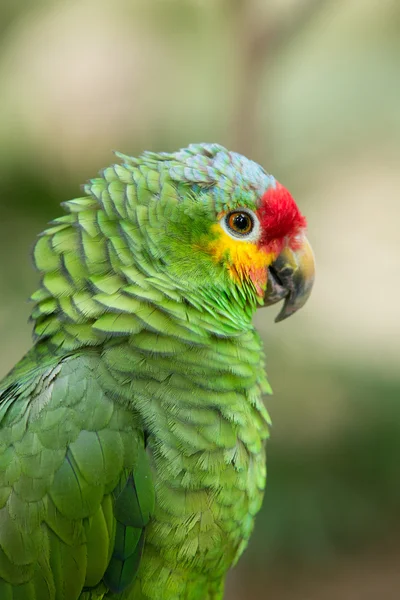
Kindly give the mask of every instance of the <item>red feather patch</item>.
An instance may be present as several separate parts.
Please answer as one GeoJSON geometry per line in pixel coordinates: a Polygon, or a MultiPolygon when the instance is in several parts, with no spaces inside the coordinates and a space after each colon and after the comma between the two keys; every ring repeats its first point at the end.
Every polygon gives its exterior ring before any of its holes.
{"type": "Polygon", "coordinates": [[[292,196],[284,186],[277,182],[275,188],[269,188],[261,198],[260,207],[257,212],[260,221],[262,233],[259,241],[259,245],[271,251],[280,252],[285,238],[292,238],[291,246],[296,244],[295,237],[300,231],[306,227],[306,219],[300,212],[292,196]]]}

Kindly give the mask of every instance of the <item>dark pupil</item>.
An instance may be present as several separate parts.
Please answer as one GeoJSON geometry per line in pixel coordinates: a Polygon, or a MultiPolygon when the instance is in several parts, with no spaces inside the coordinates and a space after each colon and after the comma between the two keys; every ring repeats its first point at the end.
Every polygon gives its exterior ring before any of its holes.
{"type": "Polygon", "coordinates": [[[249,225],[249,217],[242,213],[235,216],[233,221],[234,227],[238,230],[243,231],[248,229],[249,225]]]}

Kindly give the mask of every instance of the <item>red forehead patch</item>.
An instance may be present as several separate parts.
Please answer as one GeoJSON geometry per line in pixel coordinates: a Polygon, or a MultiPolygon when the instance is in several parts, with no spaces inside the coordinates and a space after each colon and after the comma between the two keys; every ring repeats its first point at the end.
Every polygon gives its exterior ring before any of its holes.
{"type": "Polygon", "coordinates": [[[262,233],[259,242],[260,246],[268,246],[275,245],[274,242],[281,242],[287,236],[293,237],[302,229],[306,228],[306,219],[300,212],[292,196],[286,188],[278,182],[276,182],[276,187],[268,189],[261,198],[260,207],[257,212],[260,221],[262,233]]]}

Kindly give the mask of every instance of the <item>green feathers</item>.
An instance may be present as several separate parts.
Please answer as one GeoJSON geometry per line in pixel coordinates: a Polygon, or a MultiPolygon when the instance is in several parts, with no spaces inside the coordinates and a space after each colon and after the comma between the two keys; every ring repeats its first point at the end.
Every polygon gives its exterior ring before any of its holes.
{"type": "Polygon", "coordinates": [[[265,481],[265,449],[269,418],[260,396],[269,389],[262,367],[263,355],[260,341],[250,322],[258,301],[251,283],[233,281],[226,264],[214,257],[206,245],[217,237],[213,228],[220,212],[242,204],[254,208],[260,193],[274,181],[259,166],[216,145],[194,145],[175,154],[145,153],[137,159],[119,155],[124,164],[110,166],[84,187],[86,196],[63,203],[67,214],[53,221],[34,246],[34,261],[41,275],[40,289],[32,295],[35,346],[0,386],[0,598],[7,600],[203,600],[222,600],[225,575],[247,544],[262,498],[265,481]]]}
{"type": "Polygon", "coordinates": [[[216,263],[204,247],[204,240],[212,240],[215,236],[212,227],[220,210],[234,206],[236,191],[242,191],[236,200],[254,206],[257,196],[257,186],[268,186],[272,179],[254,164],[215,145],[197,145],[175,155],[146,153],[139,159],[124,157],[125,163],[104,169],[101,177],[92,180],[84,187],[88,197],[62,203],[69,214],[54,221],[37,242],[34,252],[35,263],[42,275],[41,289],[31,297],[37,303],[32,314],[36,338],[50,340],[53,347],[69,350],[102,344],[112,336],[137,333],[144,328],[197,342],[207,337],[207,332],[225,335],[234,334],[248,326],[257,301],[251,288],[244,291],[233,283],[225,268],[216,263]],[[180,161],[182,156],[187,162],[186,168],[180,161]],[[226,176],[230,173],[234,178],[235,183],[226,176]],[[232,172],[236,161],[238,169],[232,172]],[[225,154],[231,162],[229,167],[225,154]]]}
{"type": "MultiPolygon", "coordinates": [[[[153,481],[143,443],[143,436],[137,428],[137,419],[133,413],[115,405],[101,386],[101,368],[99,356],[80,356],[67,358],[38,376],[33,374],[1,395],[2,451],[0,455],[2,508],[0,512],[1,530],[0,574],[5,591],[15,598],[17,586],[30,581],[32,590],[24,591],[26,598],[36,600],[71,600],[79,597],[83,587],[99,587],[107,570],[108,581],[121,591],[131,582],[136,572],[131,569],[121,582],[108,574],[118,556],[127,561],[134,552],[132,536],[128,531],[124,554],[118,555],[122,527],[134,525],[139,539],[154,509],[153,481]],[[44,576],[47,585],[46,593],[39,591],[44,576]],[[11,410],[6,408],[7,398],[12,398],[11,410]],[[134,492],[129,494],[126,487],[127,480],[134,492]]],[[[140,548],[135,559],[139,562],[140,548]]]]}
{"type": "Polygon", "coordinates": [[[154,512],[155,499],[152,474],[149,468],[148,460],[143,448],[139,448],[136,462],[133,472],[128,472],[126,480],[121,480],[118,487],[114,491],[114,514],[116,522],[116,529],[113,553],[104,575],[104,582],[111,591],[117,593],[126,589],[132,582],[136,576],[143,550],[145,537],[145,528],[154,512]]]}

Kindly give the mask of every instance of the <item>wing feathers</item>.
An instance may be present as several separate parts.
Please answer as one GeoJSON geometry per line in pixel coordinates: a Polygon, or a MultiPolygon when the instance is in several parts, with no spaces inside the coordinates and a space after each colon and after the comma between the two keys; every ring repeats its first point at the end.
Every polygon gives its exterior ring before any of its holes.
{"type": "Polygon", "coordinates": [[[95,353],[67,358],[46,370],[23,371],[24,378],[10,384],[0,397],[0,600],[77,600],[81,597],[101,598],[107,588],[120,591],[131,584],[139,567],[144,541],[144,530],[154,508],[154,492],[148,458],[144,449],[143,434],[138,427],[136,416],[109,398],[100,386],[99,377],[101,370],[100,358],[95,353]]]}

